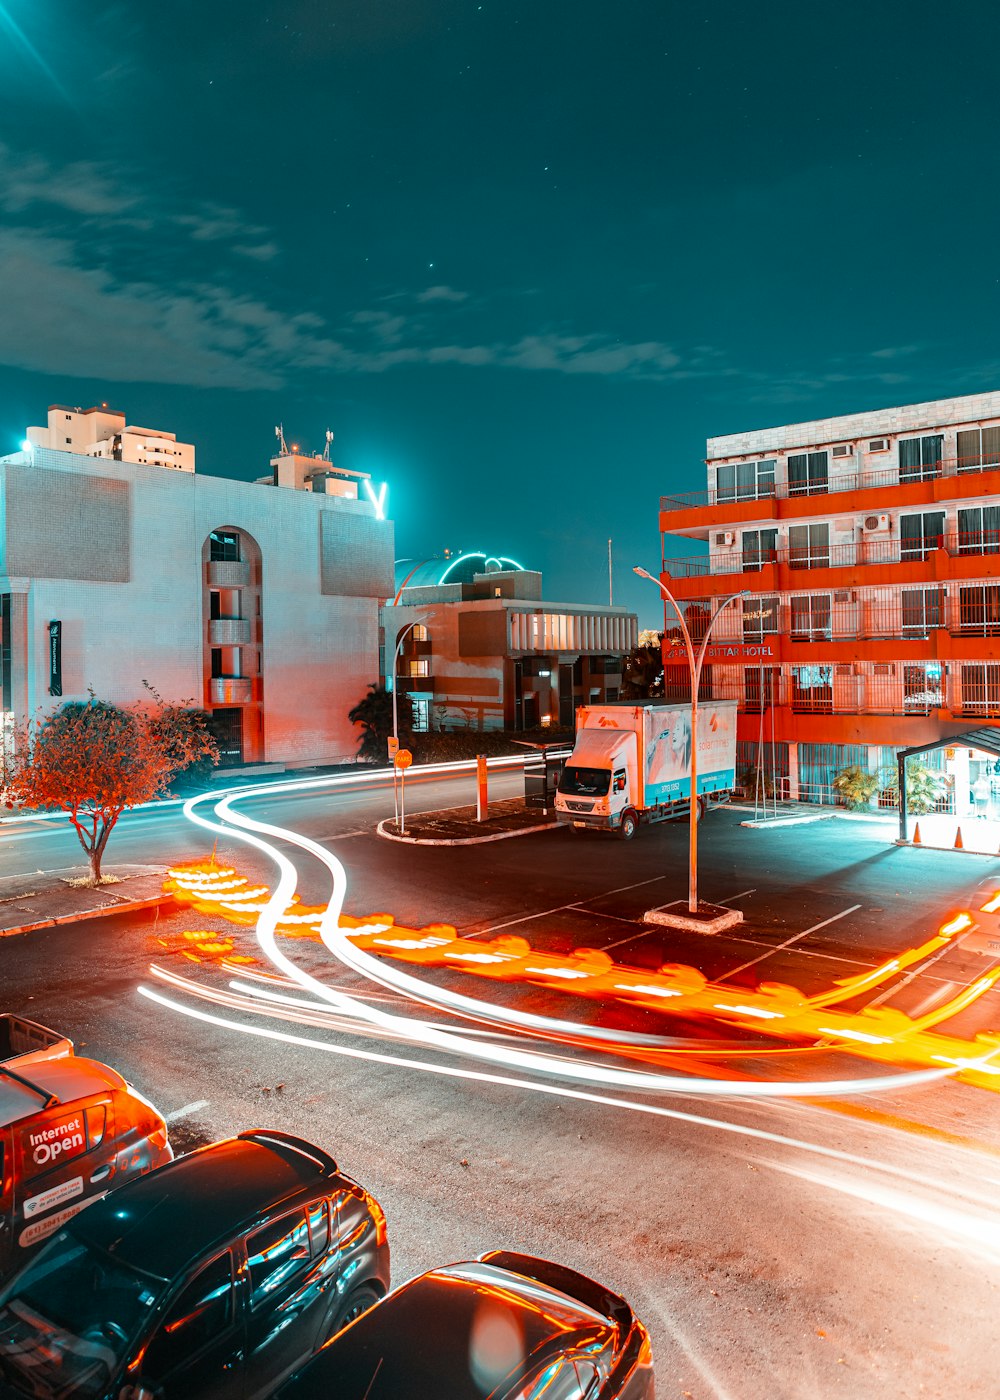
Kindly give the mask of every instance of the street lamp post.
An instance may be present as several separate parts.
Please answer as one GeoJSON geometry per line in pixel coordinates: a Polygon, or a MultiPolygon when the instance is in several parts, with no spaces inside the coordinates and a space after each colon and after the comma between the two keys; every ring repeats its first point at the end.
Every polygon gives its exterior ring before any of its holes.
{"type": "MultiPolygon", "coordinates": [[[[399,744],[398,733],[397,680],[397,667],[403,644],[410,632],[424,620],[419,618],[405,625],[397,637],[391,672],[392,684],[392,713],[394,748],[397,753],[399,744]]],[[[399,821],[399,806],[397,788],[397,771],[394,752],[393,757],[393,781],[395,818],[397,825],[399,821]]]]}
{"type": "Polygon", "coordinates": [[[701,673],[711,634],[715,624],[729,604],[748,595],[744,589],[729,596],[720,606],[711,620],[696,656],[690,634],[680,608],[673,596],[663,583],[640,566],[634,566],[633,572],[655,584],[675,610],[685,645],[691,680],[691,758],[689,820],[689,881],[688,910],[691,915],[698,915],[697,872],[697,813],[698,805],[697,782],[697,752],[698,693],[701,673]]]}

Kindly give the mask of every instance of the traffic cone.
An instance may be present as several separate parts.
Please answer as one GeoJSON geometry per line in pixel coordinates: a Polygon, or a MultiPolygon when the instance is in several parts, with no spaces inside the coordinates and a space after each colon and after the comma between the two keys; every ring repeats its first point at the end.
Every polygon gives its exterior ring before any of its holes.
{"type": "Polygon", "coordinates": [[[960,826],[957,826],[956,835],[954,845],[954,849],[964,849],[964,845],[960,826]]]}
{"type": "Polygon", "coordinates": [[[921,839],[919,823],[918,821],[915,825],[912,841],[913,844],[921,844],[921,839]]]}

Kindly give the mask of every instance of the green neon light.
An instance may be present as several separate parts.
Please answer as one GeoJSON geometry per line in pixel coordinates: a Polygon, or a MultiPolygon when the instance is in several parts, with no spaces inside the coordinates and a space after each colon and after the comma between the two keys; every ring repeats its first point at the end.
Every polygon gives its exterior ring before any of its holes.
{"type": "Polygon", "coordinates": [[[492,562],[512,565],[517,571],[525,571],[522,565],[508,556],[488,556],[482,552],[466,552],[452,560],[438,582],[443,584],[452,570],[460,563],[471,558],[482,558],[485,564],[492,562]]]}

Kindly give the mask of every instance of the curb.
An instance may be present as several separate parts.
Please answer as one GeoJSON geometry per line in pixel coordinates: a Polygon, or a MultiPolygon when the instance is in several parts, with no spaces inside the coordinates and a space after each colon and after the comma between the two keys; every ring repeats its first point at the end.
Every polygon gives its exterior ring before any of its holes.
{"type": "Polygon", "coordinates": [[[557,828],[558,822],[544,823],[512,831],[467,838],[418,838],[392,833],[385,828],[389,819],[384,819],[377,824],[376,833],[382,838],[406,844],[429,846],[460,846],[493,842],[523,836],[537,832],[557,828]]]}
{"type": "Polygon", "coordinates": [[[111,916],[153,908],[171,902],[173,898],[172,894],[162,893],[145,899],[123,902],[101,908],[91,909],[37,921],[16,927],[0,929],[0,938],[24,934],[44,929],[80,922],[91,919],[111,916]]]}

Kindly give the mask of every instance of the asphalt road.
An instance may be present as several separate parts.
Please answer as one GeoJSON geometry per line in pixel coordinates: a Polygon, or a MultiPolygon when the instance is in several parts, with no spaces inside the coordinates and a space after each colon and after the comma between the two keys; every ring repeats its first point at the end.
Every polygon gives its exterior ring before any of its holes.
{"type": "MultiPolygon", "coordinates": [[[[1000,1128],[995,1095],[947,1080],[916,1089],[822,1100],[762,1101],[695,1093],[657,1097],[595,1090],[592,1102],[564,1097],[558,1080],[527,1088],[437,1075],[455,1059],[375,1034],[292,1028],[293,1032],[369,1059],[244,1035],[154,1006],[135,993],[152,962],[219,989],[230,980],[190,931],[234,938],[237,953],[254,955],[253,932],[182,910],[156,920],[110,920],[3,941],[0,950],[4,1002],[73,1036],[78,1048],[117,1066],[167,1112],[178,1148],[257,1125],[279,1126],[321,1142],[381,1199],[389,1217],[396,1281],[434,1264],[501,1246],[550,1255],[620,1288],[651,1327],[660,1397],[994,1397],[1000,1246],[1000,1128]]],[[[738,988],[779,980],[813,991],[924,940],[997,865],[982,857],[893,847],[885,827],[845,821],[759,832],[740,827],[740,812],[712,812],[702,830],[702,896],[742,907],[747,923],[717,939],[680,938],[641,924],[642,911],[686,893],[686,831],[682,823],[644,831],[632,844],[559,830],[478,847],[442,850],[395,845],[370,834],[374,819],[387,813],[386,793],[375,786],[349,796],[274,797],[246,805],[257,817],[309,835],[337,853],[349,869],[346,913],[392,912],[400,923],[450,922],[467,934],[519,933],[542,951],[593,945],[640,966],[687,962],[738,988]]],[[[719,1043],[718,1027],[682,1025],[533,988],[488,986],[451,974],[453,985],[551,1015],[699,1039],[698,1073],[719,1043]]],[[[168,809],[127,818],[108,855],[113,863],[203,856],[210,842],[168,809]]],[[[2,829],[0,874],[78,862],[71,837],[21,825],[2,829]]],[[[920,976],[895,982],[886,1005],[929,1007],[989,964],[951,952],[920,976]]],[[[311,941],[281,944],[302,966],[391,1010],[405,1009],[395,993],[363,988],[311,941]]],[[[747,1054],[759,1074],[792,1081],[816,1071],[802,1051],[765,1055],[747,1054]]],[[[429,809],[470,800],[468,781],[411,786],[412,801],[429,809]]],[[[257,880],[275,881],[267,859],[222,839],[218,853],[257,880]]],[[[1000,1023],[995,992],[956,1022],[966,1036],[1000,1023]]],[[[303,899],[326,900],[328,876],[299,859],[303,899]]],[[[836,1074],[882,1072],[841,1055],[836,1074]]],[[[249,1027],[262,1020],[234,1011],[223,1015],[249,1027]]],[[[497,778],[497,797],[517,783],[497,778]]]]}

